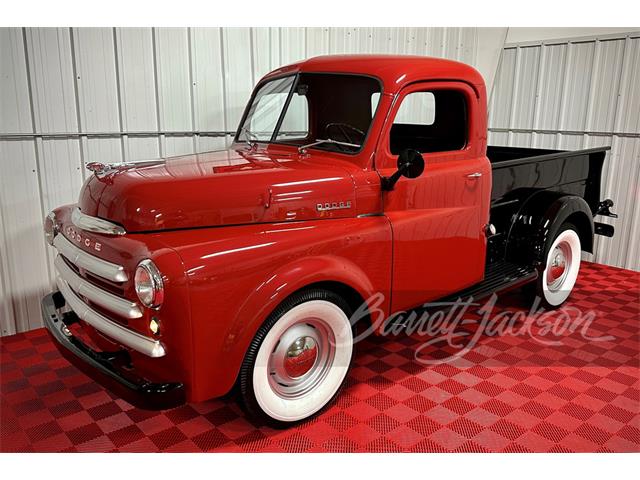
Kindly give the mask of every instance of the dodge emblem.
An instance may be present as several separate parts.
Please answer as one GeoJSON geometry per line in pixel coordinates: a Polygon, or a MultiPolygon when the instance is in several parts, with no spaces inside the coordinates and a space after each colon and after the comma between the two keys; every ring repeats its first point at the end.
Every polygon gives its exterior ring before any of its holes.
{"type": "Polygon", "coordinates": [[[347,201],[345,202],[335,202],[319,203],[316,205],[316,209],[321,212],[323,211],[327,211],[343,209],[351,209],[351,201],[347,201]]]}
{"type": "Polygon", "coordinates": [[[101,251],[101,243],[94,240],[77,232],[70,226],[66,228],[66,233],[69,239],[79,244],[81,244],[96,251],[101,251]]]}

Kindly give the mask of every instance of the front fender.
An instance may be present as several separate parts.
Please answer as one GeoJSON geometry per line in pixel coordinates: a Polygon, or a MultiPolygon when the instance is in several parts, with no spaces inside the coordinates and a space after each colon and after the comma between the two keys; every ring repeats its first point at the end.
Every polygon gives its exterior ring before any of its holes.
{"type": "MultiPolygon", "coordinates": [[[[297,259],[283,266],[271,275],[267,281],[262,283],[243,303],[239,310],[239,315],[230,327],[226,336],[228,341],[224,348],[226,352],[238,349],[244,352],[258,329],[272,311],[285,299],[295,292],[310,285],[322,282],[331,282],[343,285],[356,291],[365,302],[378,292],[368,275],[362,268],[349,259],[332,255],[322,255],[297,259]]],[[[388,310],[389,295],[386,296],[384,311],[388,310]]]]}
{"type": "Polygon", "coordinates": [[[275,307],[292,293],[308,285],[319,282],[338,282],[351,288],[365,299],[375,292],[382,292],[388,301],[391,281],[391,229],[385,216],[252,225],[162,233],[163,240],[179,254],[184,264],[189,290],[191,308],[194,368],[193,402],[225,394],[233,386],[246,350],[257,330],[275,307]]]}

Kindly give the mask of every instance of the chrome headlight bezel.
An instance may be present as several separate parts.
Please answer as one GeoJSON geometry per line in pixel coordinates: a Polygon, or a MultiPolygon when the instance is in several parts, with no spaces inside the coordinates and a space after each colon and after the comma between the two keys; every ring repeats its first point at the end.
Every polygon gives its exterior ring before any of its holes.
{"type": "Polygon", "coordinates": [[[59,231],[59,227],[56,220],[56,216],[54,211],[51,211],[45,218],[43,223],[43,227],[44,235],[46,241],[49,245],[53,245],[55,237],[59,231]]]}
{"type": "Polygon", "coordinates": [[[137,265],[134,276],[134,287],[137,295],[141,303],[148,308],[158,309],[162,305],[164,298],[164,284],[161,273],[151,259],[144,259],[137,265]]]}

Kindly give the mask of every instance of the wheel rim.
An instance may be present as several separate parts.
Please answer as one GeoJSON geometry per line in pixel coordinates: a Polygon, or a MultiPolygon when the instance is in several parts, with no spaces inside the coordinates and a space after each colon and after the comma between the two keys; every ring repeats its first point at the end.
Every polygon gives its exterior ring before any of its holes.
{"type": "Polygon", "coordinates": [[[270,385],[275,394],[283,398],[296,399],[305,395],[321,383],[332,366],[335,356],[335,339],[329,327],[320,319],[307,318],[289,327],[279,338],[277,344],[269,358],[268,368],[270,385]]]}
{"type": "Polygon", "coordinates": [[[571,270],[572,262],[572,250],[570,244],[566,241],[560,241],[550,253],[548,257],[548,262],[546,270],[547,274],[546,282],[547,280],[548,289],[552,292],[556,292],[561,289],[567,277],[568,272],[571,270]]]}
{"type": "Polygon", "coordinates": [[[547,255],[544,272],[542,274],[542,292],[547,303],[552,306],[558,306],[564,302],[569,296],[575,284],[579,272],[581,259],[580,255],[581,249],[580,240],[576,232],[572,229],[566,229],[559,234],[552,244],[547,255]]]}

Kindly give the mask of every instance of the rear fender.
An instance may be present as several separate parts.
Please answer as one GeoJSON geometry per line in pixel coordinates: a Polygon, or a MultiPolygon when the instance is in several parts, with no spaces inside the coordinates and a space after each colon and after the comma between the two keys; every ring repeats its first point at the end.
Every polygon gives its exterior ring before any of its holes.
{"type": "Polygon", "coordinates": [[[569,220],[577,227],[583,251],[592,253],[593,249],[594,223],[590,207],[584,199],[578,196],[548,191],[541,191],[531,196],[515,216],[510,228],[506,248],[506,259],[516,263],[540,266],[544,259],[544,249],[549,238],[554,238],[562,224],[569,220]]]}

